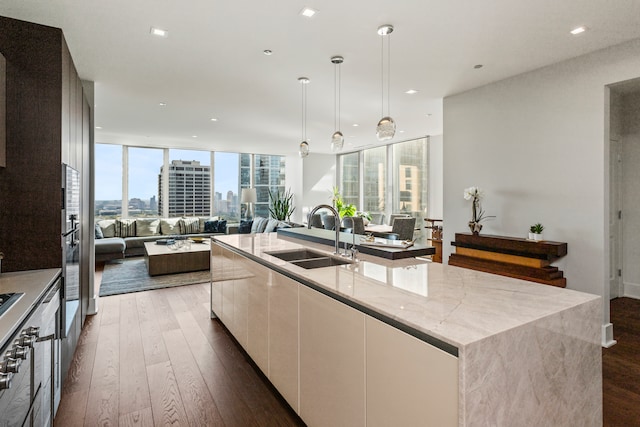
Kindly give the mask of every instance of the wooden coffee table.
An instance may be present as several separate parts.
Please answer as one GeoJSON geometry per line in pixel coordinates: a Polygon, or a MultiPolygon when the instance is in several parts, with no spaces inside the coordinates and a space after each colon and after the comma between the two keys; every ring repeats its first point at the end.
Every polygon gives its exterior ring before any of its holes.
{"type": "Polygon", "coordinates": [[[210,269],[210,241],[205,239],[204,243],[191,243],[190,249],[181,248],[177,250],[172,250],[166,245],[159,245],[154,242],[145,242],[145,262],[148,269],[149,275],[154,276],[158,275],[208,270],[210,269]]]}

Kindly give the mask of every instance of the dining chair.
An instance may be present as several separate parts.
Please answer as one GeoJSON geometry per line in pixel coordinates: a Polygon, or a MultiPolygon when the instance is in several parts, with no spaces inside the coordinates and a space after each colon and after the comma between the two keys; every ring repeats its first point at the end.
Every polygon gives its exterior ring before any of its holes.
{"type": "Polygon", "coordinates": [[[323,221],[322,223],[322,218],[320,214],[314,214],[311,219],[311,226],[314,228],[324,228],[323,221]]]}
{"type": "Polygon", "coordinates": [[[372,213],[371,216],[371,220],[370,222],[371,224],[380,225],[384,224],[385,216],[385,214],[383,213],[372,213]]]}
{"type": "Polygon", "coordinates": [[[390,217],[389,225],[392,226],[394,225],[394,222],[396,218],[408,218],[411,216],[407,214],[391,214],[390,217]]]}
{"type": "Polygon", "coordinates": [[[354,234],[359,234],[363,235],[365,232],[364,221],[362,217],[345,217],[342,221],[343,227],[351,228],[354,234]]]}
{"type": "Polygon", "coordinates": [[[400,240],[413,240],[414,230],[416,221],[416,217],[395,217],[392,226],[392,233],[398,234],[400,240]]]}

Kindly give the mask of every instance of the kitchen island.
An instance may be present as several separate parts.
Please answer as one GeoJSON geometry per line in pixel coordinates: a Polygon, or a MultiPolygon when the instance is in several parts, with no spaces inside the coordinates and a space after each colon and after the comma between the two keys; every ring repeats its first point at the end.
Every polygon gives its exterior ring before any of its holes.
{"type": "MultiPolygon", "coordinates": [[[[410,258],[393,261],[362,255],[357,263],[308,270],[273,256],[283,251],[312,247],[313,243],[270,234],[216,236],[212,238],[212,275],[211,302],[212,316],[220,319],[291,406],[308,425],[495,425],[499,426],[536,425],[602,425],[602,392],[600,334],[601,305],[597,296],[410,258]]],[[[316,245],[313,250],[330,253],[326,246],[316,245]]]]}

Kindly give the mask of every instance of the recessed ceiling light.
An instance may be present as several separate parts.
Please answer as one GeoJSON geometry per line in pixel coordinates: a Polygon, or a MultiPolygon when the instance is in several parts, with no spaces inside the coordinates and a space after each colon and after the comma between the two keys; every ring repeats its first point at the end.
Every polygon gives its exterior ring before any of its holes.
{"type": "Polygon", "coordinates": [[[218,119],[214,117],[210,119],[212,122],[217,122],[218,120],[218,119]]]}
{"type": "Polygon", "coordinates": [[[407,90],[405,93],[408,94],[414,94],[418,93],[418,90],[412,89],[407,90]]]}
{"type": "Polygon", "coordinates": [[[580,27],[575,28],[569,32],[573,35],[577,35],[582,33],[586,31],[588,29],[584,26],[580,26],[580,27]]]}
{"type": "Polygon", "coordinates": [[[192,138],[197,138],[197,135],[192,135],[192,138]]]}
{"type": "Polygon", "coordinates": [[[103,128],[100,126],[96,126],[95,129],[100,130],[103,128]]]}
{"type": "Polygon", "coordinates": [[[476,69],[480,69],[484,66],[481,64],[477,64],[472,68],[476,69]]]}
{"type": "Polygon", "coordinates": [[[150,32],[153,35],[160,37],[164,37],[164,38],[168,37],[168,31],[158,28],[154,27],[151,27],[150,32]]]}
{"type": "Polygon", "coordinates": [[[356,123],[351,126],[355,127],[358,127],[360,125],[356,123]]]}
{"type": "Polygon", "coordinates": [[[304,7],[300,12],[300,15],[310,18],[314,16],[317,12],[317,10],[308,7],[304,7]]]}
{"type": "Polygon", "coordinates": [[[272,50],[268,49],[266,49],[262,52],[266,55],[269,56],[273,54],[272,50]]]}
{"type": "Polygon", "coordinates": [[[399,130],[399,133],[403,133],[406,131],[403,130],[399,130]]]}
{"type": "Polygon", "coordinates": [[[166,102],[161,102],[160,101],[159,106],[163,107],[167,105],[166,102]]]}

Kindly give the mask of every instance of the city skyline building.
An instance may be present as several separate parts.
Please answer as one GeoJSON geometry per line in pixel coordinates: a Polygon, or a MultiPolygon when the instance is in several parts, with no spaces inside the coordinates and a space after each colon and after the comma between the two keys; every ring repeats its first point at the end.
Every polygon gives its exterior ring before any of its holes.
{"type": "Polygon", "coordinates": [[[163,186],[163,172],[164,166],[160,166],[160,172],[158,178],[158,211],[160,216],[174,217],[177,216],[205,216],[210,215],[211,190],[211,171],[210,166],[201,165],[199,161],[172,160],[167,172],[168,186],[168,212],[164,212],[164,204],[162,188],[163,186]]]}

